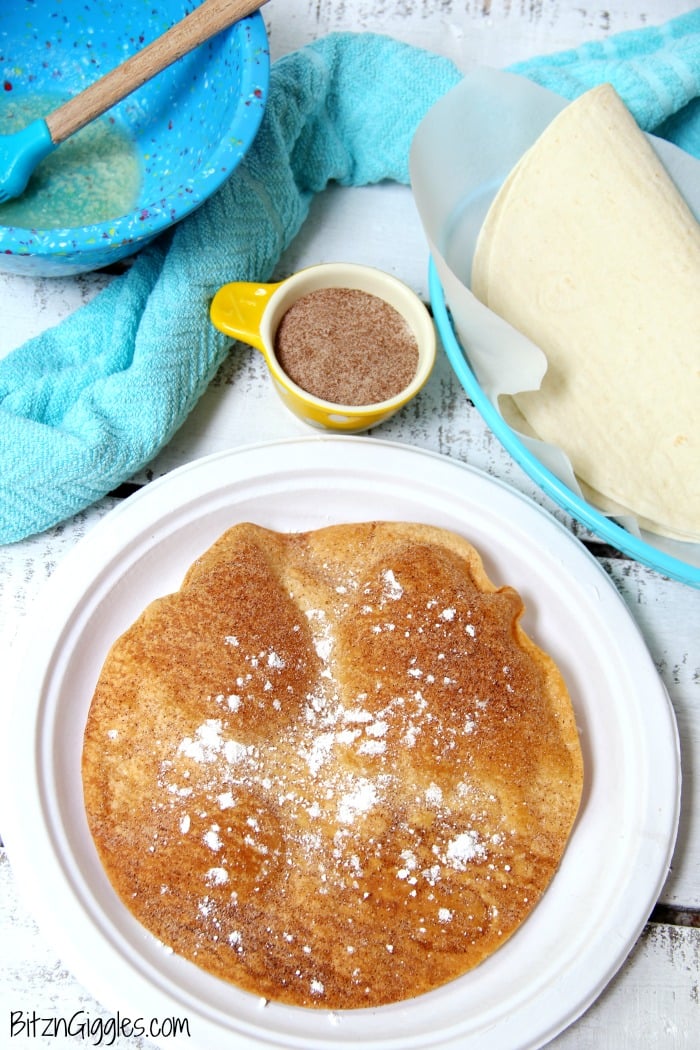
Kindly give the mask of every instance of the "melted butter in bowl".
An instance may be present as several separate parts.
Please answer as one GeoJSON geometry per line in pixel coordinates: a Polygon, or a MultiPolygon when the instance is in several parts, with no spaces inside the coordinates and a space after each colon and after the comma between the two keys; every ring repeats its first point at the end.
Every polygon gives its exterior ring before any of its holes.
{"type": "MultiPolygon", "coordinates": [[[[270,65],[265,24],[259,13],[238,21],[163,70],[64,143],[37,170],[26,195],[0,211],[0,270],[34,276],[63,276],[88,272],[119,263],[190,214],[222,186],[247,152],[256,135],[266,103],[270,65]]],[[[31,0],[0,4],[0,35],[3,57],[3,89],[0,93],[0,134],[9,135],[46,116],[159,37],[191,10],[189,0],[122,0],[118,5],[105,0],[57,0],[39,4],[31,0]]]]}
{"type": "MultiPolygon", "coordinates": [[[[0,226],[42,230],[77,227],[103,222],[131,211],[137,201],[141,180],[141,170],[135,144],[113,117],[105,116],[89,124],[63,143],[39,164],[23,194],[0,205],[0,226]]],[[[40,119],[69,99],[67,95],[41,94],[5,99],[0,106],[0,134],[9,135],[20,130],[36,119],[40,119]]]]}

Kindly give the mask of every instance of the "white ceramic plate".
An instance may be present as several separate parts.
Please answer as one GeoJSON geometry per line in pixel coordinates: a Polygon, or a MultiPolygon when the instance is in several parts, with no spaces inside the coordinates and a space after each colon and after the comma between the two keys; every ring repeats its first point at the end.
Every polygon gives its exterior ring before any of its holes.
{"type": "Polygon", "coordinates": [[[542,1046],[587,1009],[624,961],[658,896],[668,870],[677,827],[680,779],[677,732],[670,703],[638,630],[609,579],[577,540],[541,508],[488,476],[433,454],[365,438],[316,436],[225,452],[193,463],[148,486],[97,525],[57,567],[27,627],[26,646],[19,653],[12,722],[7,735],[5,800],[12,800],[3,830],[15,875],[42,927],[76,977],[110,1010],[132,1018],[188,1017],[193,1050],[272,1048],[398,1050],[417,1048],[521,1048],[542,1046]],[[531,917],[497,953],[469,974],[423,997],[380,1009],[333,1013],[266,1004],[169,953],[131,917],[113,892],[98,861],[83,812],[80,770],[82,731],[95,681],[109,646],[153,597],[177,588],[187,567],[226,527],[245,519],[276,529],[296,531],[346,520],[411,519],[455,529],[480,549],[492,580],[516,586],[526,600],[525,630],[557,660],[568,682],[580,729],[586,769],[583,805],[559,872],[531,917]]]}

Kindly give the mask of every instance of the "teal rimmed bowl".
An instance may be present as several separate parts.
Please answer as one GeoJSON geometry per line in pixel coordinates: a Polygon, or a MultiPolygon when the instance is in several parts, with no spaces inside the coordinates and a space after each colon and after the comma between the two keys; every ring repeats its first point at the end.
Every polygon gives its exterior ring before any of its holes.
{"type": "MultiPolygon", "coordinates": [[[[262,17],[258,12],[225,30],[167,69],[57,149],[36,171],[22,200],[0,205],[0,270],[34,276],[62,276],[103,268],[127,257],[201,205],[227,179],[245,155],[259,128],[267,98],[270,65],[267,34],[262,17]]],[[[193,9],[185,0],[44,0],[14,0],[0,9],[0,133],[9,133],[65,101],[158,36],[193,9]]]]}
{"type": "Polygon", "coordinates": [[[700,588],[700,566],[665,551],[629,532],[613,519],[602,513],[573,491],[557,477],[527,449],[515,431],[510,428],[481,387],[468,359],[468,352],[461,344],[454,325],[435,264],[431,258],[429,266],[429,295],[437,330],[449,361],[461,385],[479,413],[506,450],[543,492],[595,534],[621,552],[664,575],[696,588],[700,588]]]}

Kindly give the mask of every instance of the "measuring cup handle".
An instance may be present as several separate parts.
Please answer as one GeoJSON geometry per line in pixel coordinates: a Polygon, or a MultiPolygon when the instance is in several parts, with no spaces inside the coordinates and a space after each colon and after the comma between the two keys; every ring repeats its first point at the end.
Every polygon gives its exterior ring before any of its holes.
{"type": "Polygon", "coordinates": [[[265,353],[266,349],[261,336],[260,329],[262,317],[271,296],[281,283],[231,282],[221,287],[214,296],[210,309],[210,318],[215,327],[226,334],[255,347],[265,353]]]}

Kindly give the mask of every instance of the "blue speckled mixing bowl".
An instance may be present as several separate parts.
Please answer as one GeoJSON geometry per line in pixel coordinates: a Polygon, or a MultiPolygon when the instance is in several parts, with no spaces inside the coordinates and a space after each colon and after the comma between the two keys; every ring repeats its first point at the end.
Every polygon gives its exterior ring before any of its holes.
{"type": "MultiPolygon", "coordinates": [[[[128,139],[137,178],[125,212],[83,225],[31,229],[29,223],[0,225],[0,270],[37,276],[74,274],[105,267],[135,252],[152,238],[193,211],[229,177],[252,143],[263,115],[269,81],[268,40],[262,16],[257,13],[221,33],[161,73],[100,118],[128,139]]],[[[8,106],[29,106],[40,100],[74,95],[163,32],[195,6],[185,0],[14,0],[0,6],[0,118],[8,106]]],[[[91,194],[101,192],[99,170],[91,194]]],[[[70,140],[54,151],[53,160],[70,144],[70,140]]]]}

